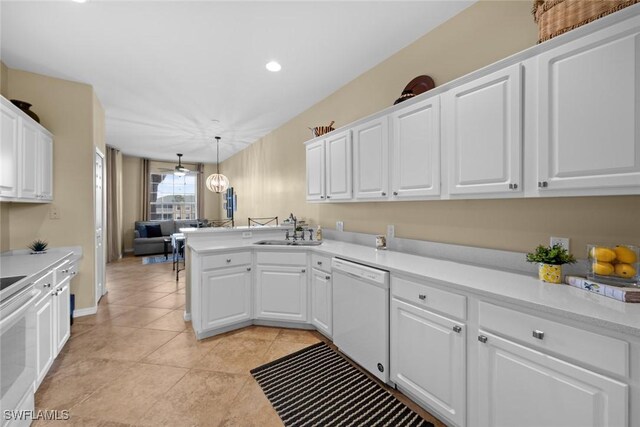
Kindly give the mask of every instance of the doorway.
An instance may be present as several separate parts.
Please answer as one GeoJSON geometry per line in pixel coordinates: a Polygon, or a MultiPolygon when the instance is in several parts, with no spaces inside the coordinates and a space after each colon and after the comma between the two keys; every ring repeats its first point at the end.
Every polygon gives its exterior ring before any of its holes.
{"type": "Polygon", "coordinates": [[[105,281],[105,274],[106,262],[104,246],[104,228],[105,206],[104,173],[104,155],[100,150],[96,148],[95,159],[95,190],[94,201],[95,205],[94,209],[95,215],[95,296],[96,306],[101,298],[107,291],[105,281]]]}

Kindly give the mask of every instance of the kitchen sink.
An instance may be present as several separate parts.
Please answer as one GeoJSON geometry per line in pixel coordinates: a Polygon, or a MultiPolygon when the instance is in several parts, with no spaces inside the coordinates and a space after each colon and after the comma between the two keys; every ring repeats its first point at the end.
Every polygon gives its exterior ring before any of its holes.
{"type": "Polygon", "coordinates": [[[299,240],[295,241],[289,240],[264,240],[254,243],[257,245],[282,246],[317,246],[323,243],[320,241],[307,241],[299,240]]]}

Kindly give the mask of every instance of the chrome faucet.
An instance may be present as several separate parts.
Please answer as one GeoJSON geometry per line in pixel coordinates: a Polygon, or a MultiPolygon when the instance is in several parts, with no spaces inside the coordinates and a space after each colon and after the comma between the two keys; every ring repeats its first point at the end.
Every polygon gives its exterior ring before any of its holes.
{"type": "MultiPolygon", "coordinates": [[[[294,224],[293,233],[292,237],[287,229],[286,234],[286,240],[290,240],[291,236],[295,242],[298,238],[297,229],[297,218],[291,213],[288,219],[294,224]]],[[[304,239],[304,234],[303,232],[302,238],[304,239]]]]}

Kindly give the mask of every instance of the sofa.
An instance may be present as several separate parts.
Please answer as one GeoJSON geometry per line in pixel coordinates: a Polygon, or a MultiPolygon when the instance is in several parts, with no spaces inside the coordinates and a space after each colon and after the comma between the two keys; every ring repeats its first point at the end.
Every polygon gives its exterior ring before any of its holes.
{"type": "Polygon", "coordinates": [[[166,220],[164,221],[136,221],[134,225],[134,254],[137,256],[155,254],[160,254],[164,253],[164,239],[179,231],[181,228],[196,227],[202,227],[207,225],[203,220],[166,220]],[[160,236],[149,236],[148,233],[147,225],[151,226],[156,225],[160,225],[160,236]]]}

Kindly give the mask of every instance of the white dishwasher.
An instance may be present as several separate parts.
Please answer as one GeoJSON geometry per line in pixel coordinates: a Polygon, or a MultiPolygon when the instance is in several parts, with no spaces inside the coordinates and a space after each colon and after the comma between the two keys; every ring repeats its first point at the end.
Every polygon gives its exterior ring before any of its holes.
{"type": "Polygon", "coordinates": [[[389,272],[333,257],[332,266],[333,290],[333,342],[340,350],[365,369],[385,383],[389,382],[389,272]]]}

